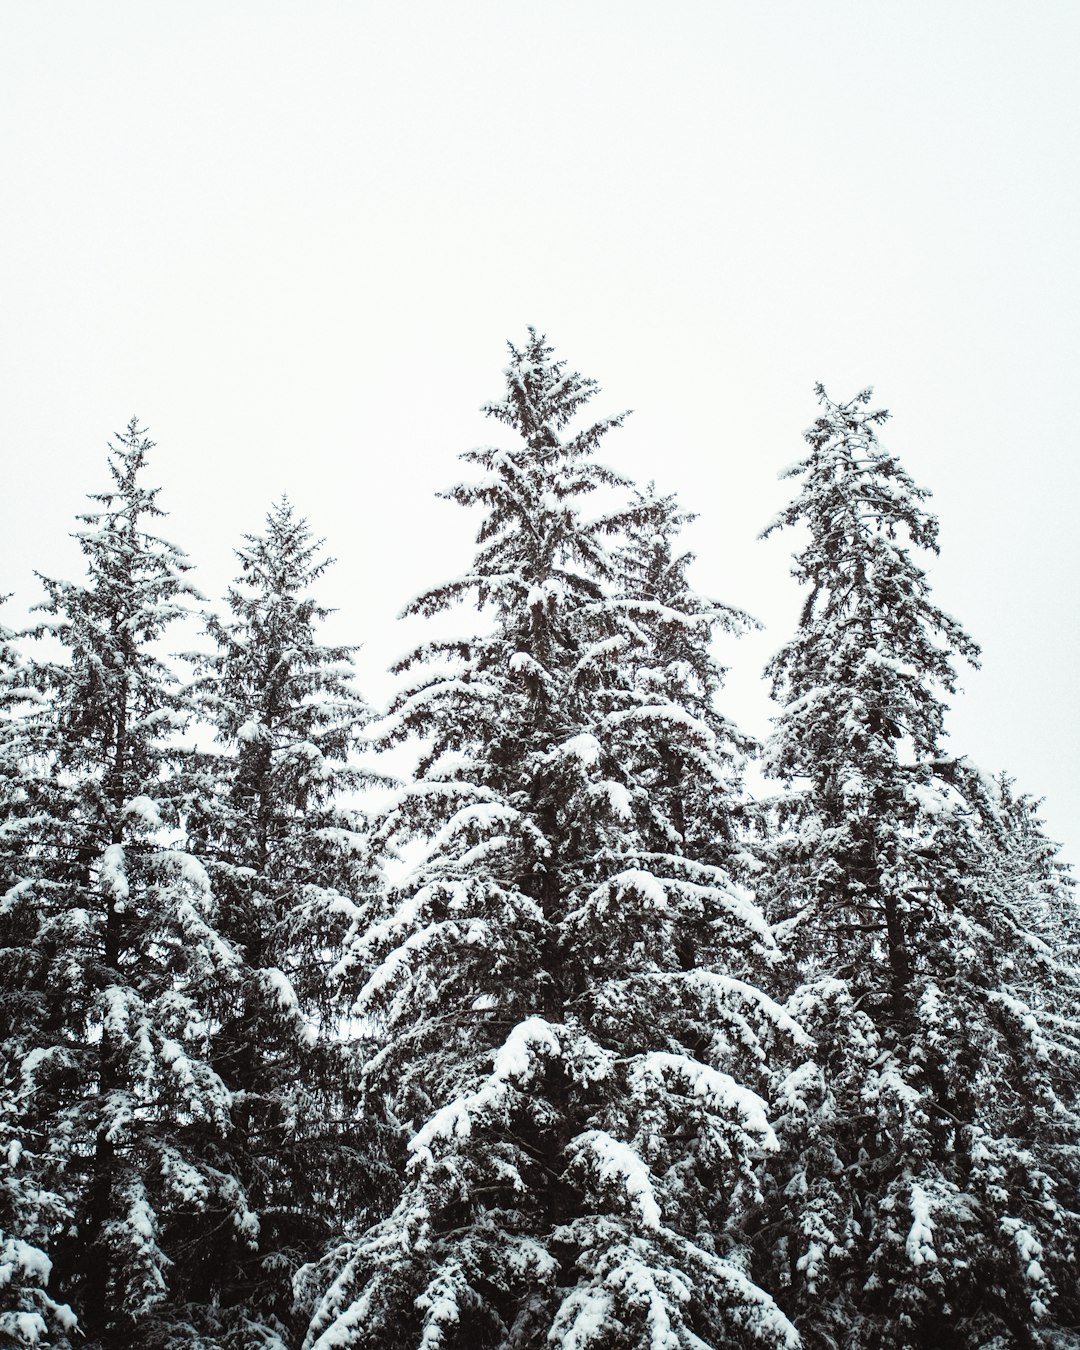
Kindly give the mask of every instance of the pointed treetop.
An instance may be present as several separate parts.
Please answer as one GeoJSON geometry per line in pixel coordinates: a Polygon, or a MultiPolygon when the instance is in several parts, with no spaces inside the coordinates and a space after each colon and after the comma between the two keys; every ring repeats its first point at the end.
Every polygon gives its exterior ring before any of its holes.
{"type": "Polygon", "coordinates": [[[540,445],[557,443],[556,433],[564,428],[575,414],[599,389],[597,382],[576,372],[568,372],[566,360],[554,360],[554,349],[543,335],[530,326],[527,341],[520,349],[508,342],[511,360],[505,371],[508,387],[506,399],[485,404],[484,411],[506,424],[519,428],[531,443],[535,437],[540,445]]]}
{"type": "Polygon", "coordinates": [[[133,527],[142,515],[163,516],[167,513],[155,504],[160,489],[142,487],[138,480],[146,464],[149,453],[157,445],[149,437],[146,428],[140,427],[138,417],[131,417],[125,430],[114,434],[115,444],[110,442],[107,447],[109,472],[115,486],[112,490],[88,494],[90,500],[100,503],[105,511],[81,513],[77,518],[90,524],[98,523],[104,515],[123,515],[133,527]]]}
{"type": "Polygon", "coordinates": [[[802,610],[798,634],[769,664],[775,695],[787,703],[824,682],[822,672],[828,667],[834,682],[842,665],[856,682],[869,662],[880,661],[872,684],[893,687],[898,722],[926,753],[933,753],[942,730],[943,703],[918,691],[925,679],[951,693],[957,688],[952,658],[956,654],[977,667],[979,648],[954,619],[932,603],[927,575],[911,555],[911,547],[938,552],[938,520],[920,505],[931,493],[914,483],[895,455],[880,444],[875,429],[889,417],[885,410],[867,410],[872,391],[865,389],[844,405],[833,402],[819,384],[818,395],[824,410],[804,436],[812,452],[782,475],[804,480],[791,502],[762,533],[763,538],[786,526],[805,524],[811,537],[795,555],[791,575],[811,588],[802,610]]]}
{"type": "Polygon", "coordinates": [[[915,546],[938,553],[938,520],[917,504],[931,497],[930,490],[916,484],[894,455],[880,443],[875,430],[891,417],[887,409],[866,410],[874,391],[867,386],[846,403],[835,403],[820,383],[814,387],[823,410],[803,435],[812,452],[781,472],[781,479],[806,475],[802,490],[792,503],[761,532],[762,539],[808,515],[812,505],[820,514],[834,517],[824,538],[828,548],[853,529],[862,538],[879,533],[895,541],[898,526],[903,525],[915,546]]]}
{"type": "MultiPolygon", "coordinates": [[[[323,538],[314,539],[306,518],[297,513],[286,493],[267,511],[265,532],[261,534],[245,533],[242,537],[246,544],[234,551],[241,564],[245,581],[262,581],[273,593],[286,594],[299,591],[320,577],[336,560],[332,557],[318,557],[325,543],[323,538]]],[[[319,609],[318,613],[322,618],[331,611],[319,609]]]]}

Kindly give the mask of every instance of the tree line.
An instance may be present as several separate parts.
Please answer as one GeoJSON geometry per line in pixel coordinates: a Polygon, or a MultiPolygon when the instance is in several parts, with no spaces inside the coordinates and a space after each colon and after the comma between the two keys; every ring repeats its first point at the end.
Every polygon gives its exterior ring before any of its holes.
{"type": "Polygon", "coordinates": [[[582,417],[597,390],[532,330],[510,354],[503,397],[485,406],[507,444],[465,454],[472,476],[446,493],[480,518],[469,569],[412,600],[407,613],[429,616],[472,603],[483,618],[458,639],[425,641],[397,664],[398,693],[377,715],[353,687],[352,648],[321,643],[323,547],[286,499],[242,543],[221,614],[204,615],[204,651],[166,660],[169,633],[199,605],[186,555],[154,533],[163,512],[145,478],[152,442],[134,420],[109,448],[109,483],[79,520],[84,580],[49,580],[33,627],[0,638],[0,1346],[138,1350],[684,1350],[1080,1346],[1080,929],[1069,877],[1031,799],[943,746],[946,699],[977,645],[933,600],[922,561],[939,547],[927,496],[880,440],[869,390],[838,404],[822,390],[789,505],[765,532],[798,527],[793,574],[805,598],[797,628],[767,670],[777,708],[772,736],[758,747],[723,714],[713,638],[752,620],[693,588],[679,532],[690,518],[674,497],[634,485],[596,457],[623,417],[582,417]],[[402,783],[359,767],[361,749],[418,746],[416,771],[402,783]],[[773,787],[763,801],[743,785],[755,755],[773,787]]]}

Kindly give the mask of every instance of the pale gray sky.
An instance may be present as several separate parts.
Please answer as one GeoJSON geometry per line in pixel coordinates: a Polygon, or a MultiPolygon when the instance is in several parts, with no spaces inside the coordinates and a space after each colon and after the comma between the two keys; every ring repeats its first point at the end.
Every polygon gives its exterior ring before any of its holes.
{"type": "Polygon", "coordinates": [[[192,553],[204,591],[220,594],[239,532],[258,528],[269,501],[287,489],[340,560],[326,582],[339,636],[364,642],[364,681],[376,701],[387,688],[380,671],[413,637],[393,617],[409,594],[464,567],[474,522],[432,493],[461,475],[455,452],[498,437],[476,407],[500,391],[505,342],[536,323],[574,365],[603,384],[598,411],[635,408],[627,429],[608,438],[607,459],[680,495],[701,517],[692,534],[698,587],[758,614],[768,630],[723,653],[734,666],[727,711],[760,734],[770,716],[759,669],[790,631],[800,600],[786,573],[790,539],[754,540],[791,490],[775,474],[800,453],[818,378],[839,398],[870,382],[895,416],[884,437],[935,496],[944,550],[932,569],[936,598],[984,644],[983,671],[967,675],[951,721],[953,746],[1046,798],[1050,830],[1079,858],[1077,420],[1071,396],[1080,362],[1080,98],[1080,5],[957,0],[682,0],[424,1],[8,0],[0,6],[0,433],[6,518],[0,537],[0,591],[15,590],[8,621],[37,596],[30,569],[71,576],[78,554],[66,535],[86,493],[103,485],[105,439],[135,412],[152,428],[168,534],[192,553]]]}

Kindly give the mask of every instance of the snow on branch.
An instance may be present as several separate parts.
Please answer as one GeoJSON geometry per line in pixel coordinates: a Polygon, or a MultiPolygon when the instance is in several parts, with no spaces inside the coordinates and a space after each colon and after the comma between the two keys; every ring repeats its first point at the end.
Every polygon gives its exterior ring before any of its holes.
{"type": "Polygon", "coordinates": [[[534,1015],[515,1026],[502,1046],[495,1052],[492,1072],[476,1091],[460,1096],[436,1112],[408,1143],[408,1150],[420,1165],[430,1167],[434,1161],[432,1149],[436,1142],[466,1137],[471,1133],[474,1121],[489,1120],[503,1115],[513,1090],[527,1087],[536,1076],[543,1061],[562,1056],[562,1045],[556,1028],[542,1018],[534,1015]]]}

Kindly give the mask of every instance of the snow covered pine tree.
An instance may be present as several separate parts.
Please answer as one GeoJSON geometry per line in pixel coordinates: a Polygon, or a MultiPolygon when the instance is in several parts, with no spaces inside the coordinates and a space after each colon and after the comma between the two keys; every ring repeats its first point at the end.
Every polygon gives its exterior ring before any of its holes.
{"type": "Polygon", "coordinates": [[[27,787],[33,776],[11,716],[26,700],[21,684],[22,667],[12,632],[0,626],[0,1346],[67,1345],[66,1335],[74,1325],[73,1313],[48,1295],[52,1263],[47,1253],[52,1237],[69,1217],[61,1197],[47,1185],[50,1130],[37,1129],[23,1106],[23,1069],[33,1072],[35,1052],[40,1048],[35,1001],[26,987],[28,954],[36,931],[32,916],[21,902],[26,817],[37,794],[27,787]]]}
{"type": "Polygon", "coordinates": [[[204,757],[202,778],[187,815],[191,849],[205,860],[218,906],[218,929],[244,956],[243,972],[214,1041],[212,1064],[233,1094],[233,1128],[224,1147],[259,1225],[254,1242],[231,1225],[218,1226],[199,1254],[200,1303],[217,1306],[238,1350],[293,1345],[289,1330],[294,1270],[319,1255],[340,1228],[339,1215],[356,1215],[368,1182],[369,1161],[358,1155],[346,1048],[328,975],[346,932],[365,922],[358,905],[370,889],[366,845],[355,815],[339,799],[361,786],[361,774],[348,763],[368,711],[351,686],[353,648],[319,645],[316,628],[330,613],[310,595],[311,588],[330,564],[303,520],[284,499],[269,512],[263,535],[248,535],[238,554],[242,571],[227,593],[229,618],[209,621],[217,653],[197,660],[196,702],[224,749],[204,757]]]}
{"type": "Polygon", "coordinates": [[[774,1139],[760,1098],[746,1083],[761,1083],[766,1046],[797,1033],[753,981],[775,952],[763,917],[726,871],[722,820],[732,777],[731,731],[711,708],[710,629],[733,620],[729,611],[690,600],[664,550],[674,514],[644,502],[587,521],[580,503],[597,489],[624,490],[625,481],[594,459],[598,444],[620,416],[562,435],[597,386],[571,371],[532,329],[522,349],[511,348],[506,397],[485,410],[521,438],[515,448],[469,451],[483,477],[445,495],[486,509],[469,573],[419,597],[406,612],[433,615],[471,596],[493,621],[483,636],[422,645],[397,668],[421,672],[395,703],[384,733],[388,743],[416,734],[426,747],[415,778],[385,819],[385,837],[429,844],[352,960],[366,979],[355,1005],[382,1045],[367,1066],[368,1091],[399,1124],[404,1147],[397,1202],[386,1217],[300,1281],[302,1292],[324,1282],[307,1341],[308,1350],[355,1347],[383,1350],[626,1350],[795,1345],[794,1330],[749,1275],[740,1223],[757,1196],[756,1169],[774,1139]],[[659,560],[628,561],[604,542],[628,528],[656,544],[659,560]],[[678,819],[680,776],[696,781],[681,801],[701,818],[678,819]]]}
{"type": "Polygon", "coordinates": [[[944,695],[955,690],[954,655],[974,661],[978,650],[953,619],[936,607],[910,549],[937,550],[937,521],[921,506],[926,495],[878,440],[876,430],[888,414],[869,409],[870,390],[837,405],[818,387],[822,410],[806,437],[810,453],[787,474],[803,478],[797,497],[767,530],[802,525],[810,533],[792,572],[809,589],[796,635],[769,667],[781,707],[766,766],[793,790],[778,803],[781,831],[772,842],[772,908],[797,975],[787,1007],[818,1041],[817,1059],[782,1082],[768,1216],[758,1241],[775,1262],[773,1289],[810,1347],[1061,1347],[1077,1345],[1077,1183],[1080,1173],[1076,952],[1061,948],[1075,926],[1045,865],[1040,878],[1056,895],[1055,905],[1031,895],[1032,874],[995,792],[970,765],[943,752],[944,695]]]}
{"type": "Polygon", "coordinates": [[[152,444],[133,420],[110,452],[111,489],[91,498],[98,504],[77,536],[89,572],[87,585],[45,580],[47,621],[35,629],[66,649],[66,661],[26,661],[19,675],[20,710],[4,733],[19,755],[19,803],[4,830],[3,939],[5,1042],[3,1073],[9,1151],[32,1153],[36,1177],[56,1198],[50,1236],[55,1286],[79,1314],[79,1345],[107,1350],[191,1345],[183,1286],[189,1257],[203,1233],[205,1216],[246,1229],[253,1222],[221,1146],[230,1122],[230,1095],[208,1062],[210,1034],[230,1003],[238,957],[216,932],[206,872],[189,854],[169,845],[168,832],[177,825],[178,766],[184,757],[174,734],[189,718],[176,681],[154,653],[157,641],[183,609],[188,564],[179,549],[147,533],[144,521],[163,514],[140,480],[152,444]]]}

